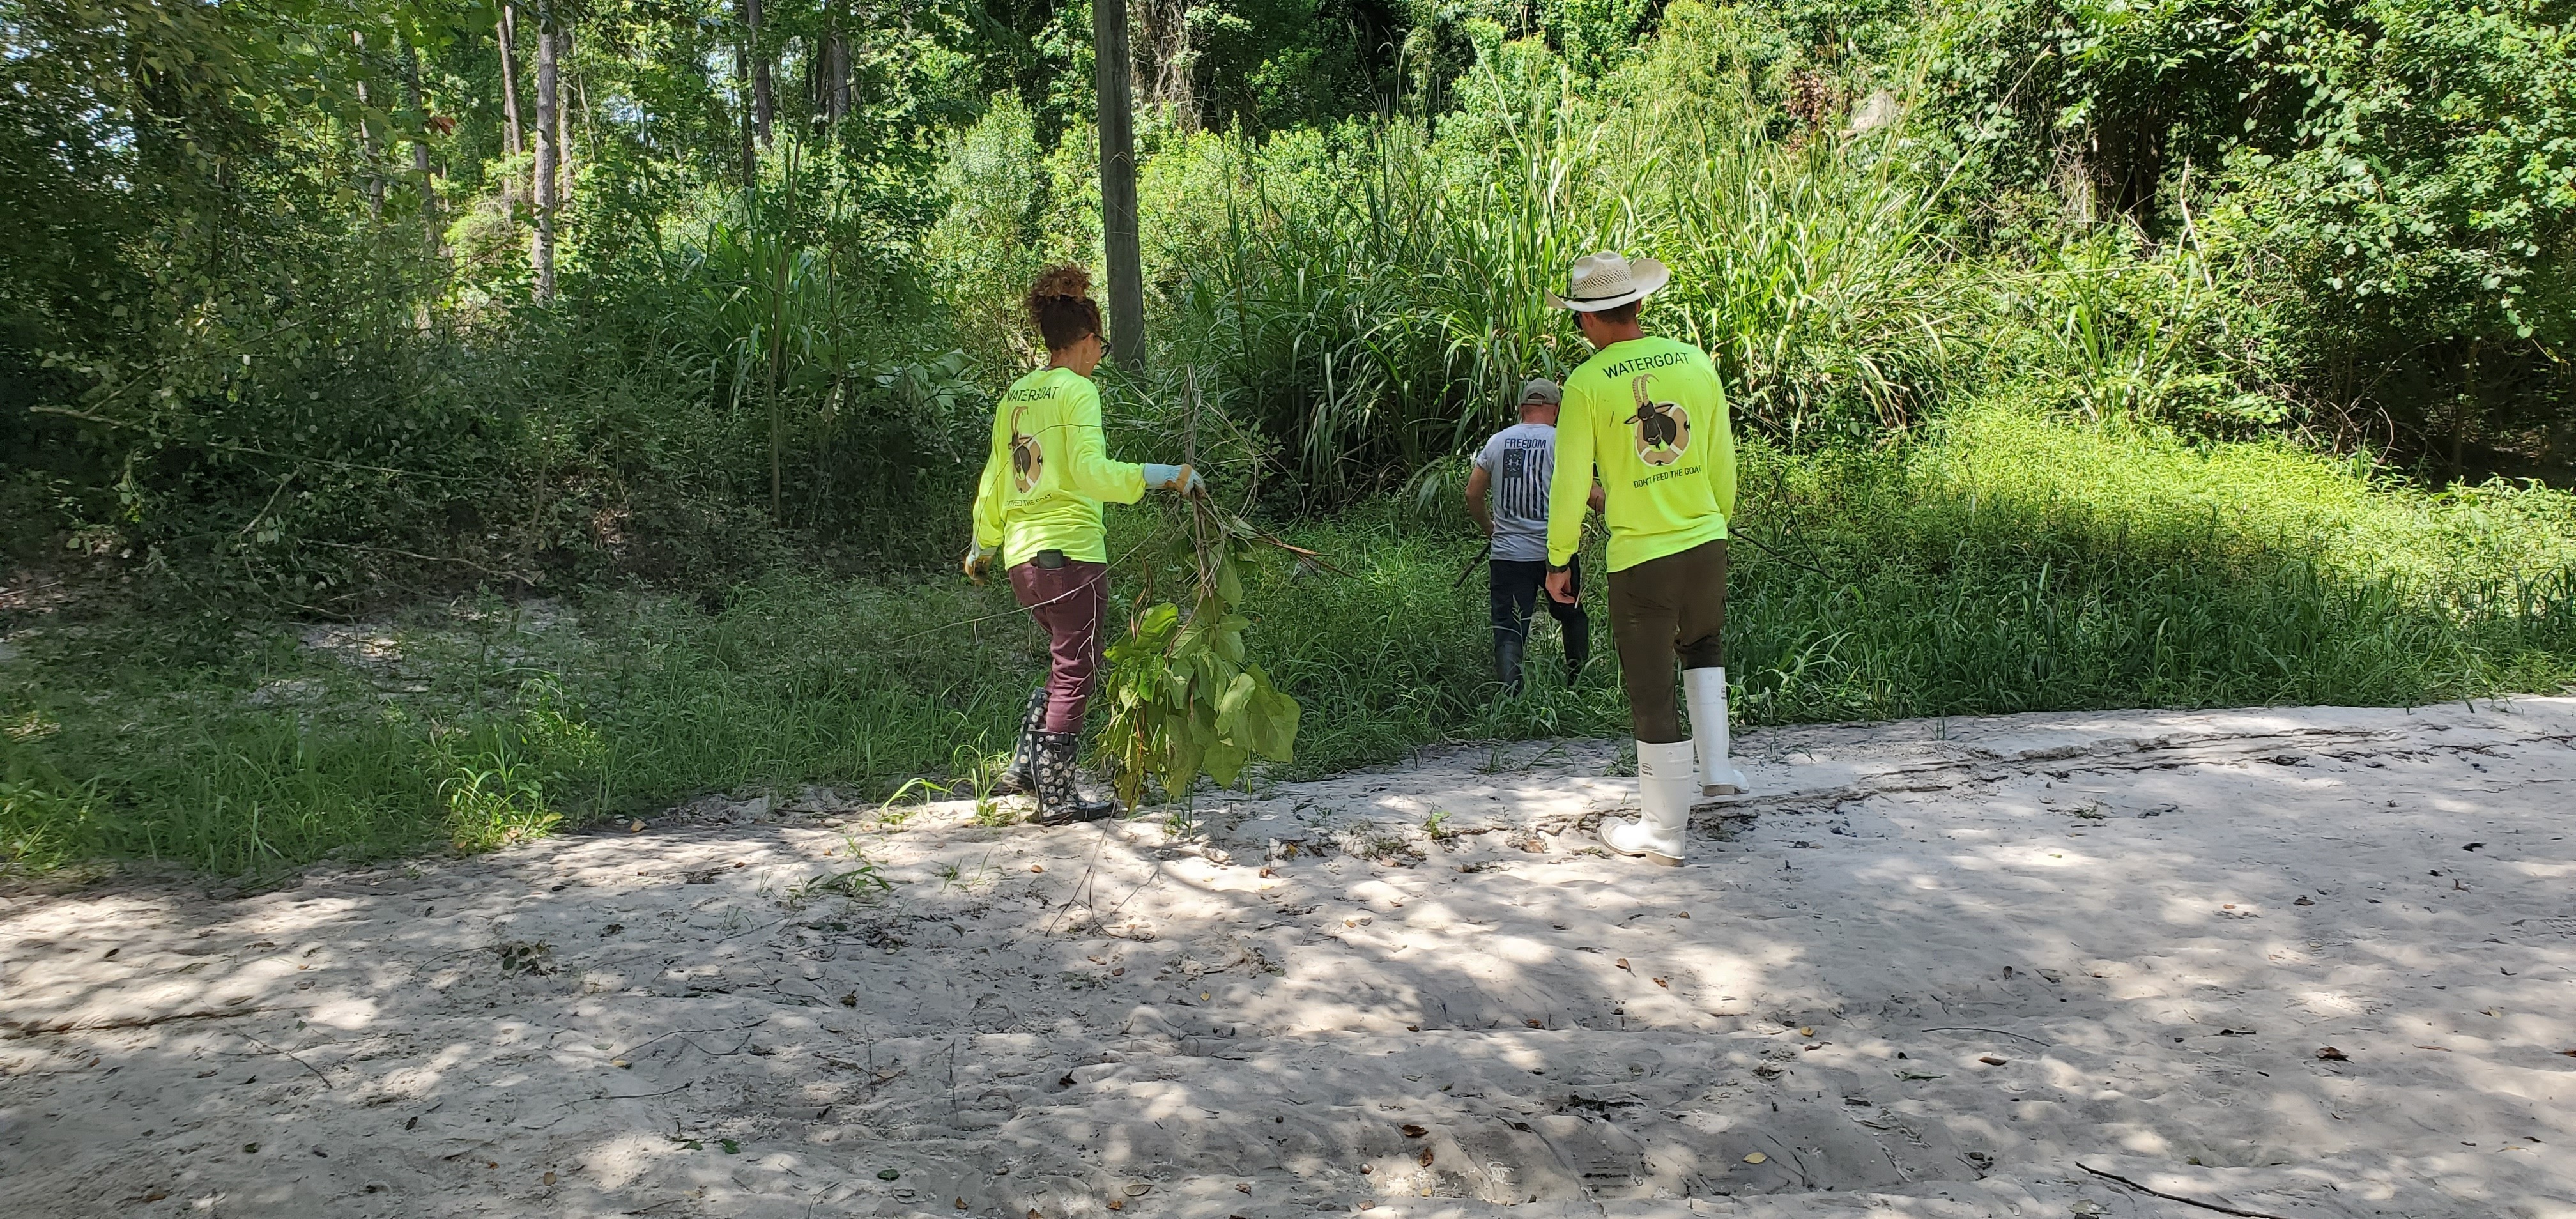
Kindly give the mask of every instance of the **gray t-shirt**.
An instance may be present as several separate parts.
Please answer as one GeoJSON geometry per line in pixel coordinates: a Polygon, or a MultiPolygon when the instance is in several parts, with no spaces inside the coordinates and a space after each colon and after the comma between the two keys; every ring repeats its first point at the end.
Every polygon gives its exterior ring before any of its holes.
{"type": "Polygon", "coordinates": [[[1490,510],[1493,523],[1492,558],[1507,561],[1545,561],[1549,494],[1553,475],[1555,428],[1545,425],[1522,422],[1496,433],[1474,459],[1475,465],[1491,476],[1490,510]]]}

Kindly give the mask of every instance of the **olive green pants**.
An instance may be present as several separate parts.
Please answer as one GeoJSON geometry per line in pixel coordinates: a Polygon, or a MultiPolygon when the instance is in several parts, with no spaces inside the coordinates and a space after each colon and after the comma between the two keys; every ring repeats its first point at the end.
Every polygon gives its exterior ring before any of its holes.
{"type": "Polygon", "coordinates": [[[1608,574],[1607,590],[1612,633],[1630,705],[1635,739],[1654,745],[1689,740],[1681,728],[1676,702],[1675,657],[1683,670],[1722,666],[1727,570],[1727,542],[1718,540],[1608,574]]]}

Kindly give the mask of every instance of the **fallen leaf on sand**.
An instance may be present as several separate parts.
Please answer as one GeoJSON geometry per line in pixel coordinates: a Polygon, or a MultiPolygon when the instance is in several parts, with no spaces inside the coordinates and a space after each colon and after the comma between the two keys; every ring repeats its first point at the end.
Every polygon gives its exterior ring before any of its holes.
{"type": "Polygon", "coordinates": [[[1532,1028],[1543,1028],[1544,1024],[1542,1020],[1536,1019],[1525,1019],[1525,1026],[1532,1028]]]}
{"type": "Polygon", "coordinates": [[[1757,1151],[1744,1156],[1744,1163],[1758,1165],[1767,1161],[1767,1154],[1757,1151]]]}
{"type": "Polygon", "coordinates": [[[2310,898],[2304,895],[2294,900],[2293,905],[2304,907],[2314,906],[2315,902],[2310,898]]]}
{"type": "Polygon", "coordinates": [[[1122,966],[1111,969],[1111,976],[1123,976],[1126,969],[1122,966]]]}
{"type": "Polygon", "coordinates": [[[877,1175],[878,1179],[886,1181],[896,1181],[899,1177],[898,1169],[888,1168],[880,1171],[877,1175]]]}
{"type": "Polygon", "coordinates": [[[618,1068],[625,1069],[631,1069],[631,1061],[622,1059],[611,1059],[611,1065],[618,1068]]]}
{"type": "Polygon", "coordinates": [[[2349,1061],[2349,1056],[2338,1048],[2331,1046],[2319,1048],[2315,1053],[2315,1058],[2332,1061],[2349,1061]]]}
{"type": "Polygon", "coordinates": [[[2414,1048],[2429,1050],[2440,1052],[2453,1052],[2445,1047],[2421,1044],[2416,1044],[2414,1048]]]}
{"type": "Polygon", "coordinates": [[[633,833],[641,832],[645,828],[644,823],[640,820],[631,820],[627,828],[628,832],[633,833]]]}
{"type": "Polygon", "coordinates": [[[1234,1187],[1241,1193],[1249,1194],[1252,1186],[1248,1183],[1239,1183],[1234,1187]]]}
{"type": "Polygon", "coordinates": [[[1108,1209],[1114,1211],[1123,1211],[1125,1204],[1124,1199],[1112,1199],[1106,1204],[1108,1209]]]}
{"type": "Polygon", "coordinates": [[[1142,1196],[1150,1191],[1152,1187],[1150,1183],[1140,1182],[1129,1183],[1125,1188],[1125,1193],[1131,1197],[1142,1196]]]}
{"type": "Polygon", "coordinates": [[[1428,1133],[1427,1127],[1417,1124],[1407,1123],[1400,1128],[1407,1137],[1416,1138],[1425,1137],[1428,1133]]]}
{"type": "Polygon", "coordinates": [[[552,1171],[547,1171],[542,1176],[541,1183],[550,1186],[556,1183],[556,1173],[552,1171]]]}
{"type": "Polygon", "coordinates": [[[1652,980],[1657,986],[1669,989],[1669,979],[1665,977],[1654,977],[1652,980]]]}
{"type": "Polygon", "coordinates": [[[967,1205],[961,1196],[954,1199],[953,1208],[957,1210],[963,1210],[967,1209],[967,1205]]]}
{"type": "Polygon", "coordinates": [[[1615,963],[1616,967],[1623,970],[1630,970],[1630,963],[1625,957],[1616,959],[1615,963]]]}
{"type": "Polygon", "coordinates": [[[2571,1057],[2576,1057],[2576,1049],[2565,1049],[2557,1052],[2559,1054],[2571,1057]]]}
{"type": "Polygon", "coordinates": [[[1422,1167],[1430,1167],[1434,1161],[1434,1153],[1433,1149],[1426,1147],[1421,1153],[1417,1160],[1422,1167]]]}
{"type": "Polygon", "coordinates": [[[2005,1065],[2008,1060],[2004,1057],[1992,1055],[1980,1056],[1978,1061],[1986,1065],[1995,1066],[2005,1065]]]}
{"type": "Polygon", "coordinates": [[[1800,1036],[1805,1037],[1813,1037],[1815,1032],[1812,1026],[1803,1026],[1798,1031],[1800,1036]]]}
{"type": "Polygon", "coordinates": [[[1043,873],[1045,869],[1043,864],[1038,864],[1032,863],[1029,869],[1031,873],[1043,873]]]}

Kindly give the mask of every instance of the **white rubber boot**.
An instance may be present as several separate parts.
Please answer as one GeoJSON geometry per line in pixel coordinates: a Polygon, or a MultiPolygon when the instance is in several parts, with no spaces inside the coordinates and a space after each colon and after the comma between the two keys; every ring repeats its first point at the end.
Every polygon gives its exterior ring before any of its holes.
{"type": "Polygon", "coordinates": [[[1613,850],[1666,866],[1678,866],[1683,862],[1685,833],[1692,790],[1698,780],[1692,741],[1653,745],[1642,741],[1636,743],[1642,815],[1634,821],[1604,821],[1601,832],[1602,841],[1613,850]]]}
{"type": "Polygon", "coordinates": [[[1731,764],[1725,672],[1723,666],[1685,670],[1683,675],[1687,708],[1698,751],[1701,796],[1725,796],[1743,793],[1749,786],[1741,771],[1731,764]]]}

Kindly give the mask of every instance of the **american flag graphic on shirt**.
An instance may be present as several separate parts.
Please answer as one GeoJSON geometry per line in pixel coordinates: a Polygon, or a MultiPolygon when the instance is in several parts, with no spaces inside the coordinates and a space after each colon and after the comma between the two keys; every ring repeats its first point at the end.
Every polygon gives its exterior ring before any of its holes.
{"type": "Polygon", "coordinates": [[[1495,434],[1477,460],[1491,474],[1490,510],[1494,525],[1494,558],[1525,561],[1545,558],[1545,537],[1554,458],[1554,429],[1543,425],[1521,424],[1495,434]]]}

